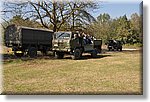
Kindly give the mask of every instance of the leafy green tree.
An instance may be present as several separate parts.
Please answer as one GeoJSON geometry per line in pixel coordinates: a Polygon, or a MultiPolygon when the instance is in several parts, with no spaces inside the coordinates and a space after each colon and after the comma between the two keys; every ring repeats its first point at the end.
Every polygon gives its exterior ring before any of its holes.
{"type": "Polygon", "coordinates": [[[135,13],[131,15],[131,20],[130,18],[131,26],[132,35],[130,36],[133,40],[132,44],[133,43],[142,43],[142,17],[140,16],[136,13],[135,13]]]}
{"type": "Polygon", "coordinates": [[[87,31],[92,35],[93,35],[97,38],[103,39],[104,41],[105,43],[107,39],[111,39],[111,32],[110,34],[111,30],[110,32],[111,28],[110,29],[111,25],[111,22],[112,24],[110,17],[110,15],[105,13],[103,14],[101,14],[98,16],[96,21],[89,25],[88,24],[87,31]]]}
{"type": "Polygon", "coordinates": [[[120,18],[110,19],[112,18],[108,15],[110,14],[103,13],[105,14],[100,14],[97,18],[96,22],[94,22],[90,24],[87,26],[87,30],[86,31],[98,38],[102,38],[104,42],[108,40],[109,39],[116,39],[121,40],[125,43],[133,44],[136,43],[142,43],[142,20],[141,16],[140,16],[137,14],[133,14],[131,15],[131,19],[128,19],[126,15],[122,16],[118,17],[120,18]]]}
{"type": "Polygon", "coordinates": [[[118,27],[117,25],[116,30],[117,36],[115,36],[119,39],[121,39],[126,43],[127,42],[128,44],[129,40],[127,37],[132,34],[131,33],[130,23],[125,14],[124,16],[121,16],[118,20],[117,18],[118,27]]]}
{"type": "Polygon", "coordinates": [[[110,19],[110,15],[106,13],[102,14],[100,14],[97,18],[97,20],[101,22],[101,23],[105,23],[109,21],[110,19]]]}

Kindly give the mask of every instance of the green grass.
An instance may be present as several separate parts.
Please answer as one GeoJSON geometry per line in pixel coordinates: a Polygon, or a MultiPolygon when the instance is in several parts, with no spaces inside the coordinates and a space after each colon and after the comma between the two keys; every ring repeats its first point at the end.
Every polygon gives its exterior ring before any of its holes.
{"type": "Polygon", "coordinates": [[[142,94],[142,79],[141,72],[142,74],[141,60],[141,56],[140,52],[136,51],[137,52],[111,52],[104,54],[100,55],[100,58],[92,59],[91,58],[79,60],[72,60],[68,58],[62,59],[61,60],[48,58],[50,59],[40,58],[30,60],[26,60],[16,59],[10,61],[4,62],[3,67],[3,94],[142,94]]]}

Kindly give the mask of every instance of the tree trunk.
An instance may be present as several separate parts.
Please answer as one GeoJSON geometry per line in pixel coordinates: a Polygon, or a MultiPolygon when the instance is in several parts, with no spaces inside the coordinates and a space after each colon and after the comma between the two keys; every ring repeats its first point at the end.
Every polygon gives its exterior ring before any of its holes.
{"type": "Polygon", "coordinates": [[[57,6],[55,1],[53,1],[53,11],[52,11],[54,23],[53,26],[53,31],[56,32],[57,30],[57,25],[56,12],[56,6],[57,6]]]}

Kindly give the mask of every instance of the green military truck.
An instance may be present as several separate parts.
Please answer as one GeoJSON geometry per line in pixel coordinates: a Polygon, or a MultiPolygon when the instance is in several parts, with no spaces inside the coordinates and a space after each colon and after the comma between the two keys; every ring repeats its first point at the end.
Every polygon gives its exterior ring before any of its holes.
{"type": "Polygon", "coordinates": [[[67,32],[62,31],[58,32],[55,32],[53,38],[52,45],[53,43],[52,47],[52,51],[53,49],[56,58],[63,58],[65,54],[70,54],[72,57],[72,59],[79,59],[81,58],[83,53],[90,53],[91,55],[91,57],[97,57],[97,54],[101,52],[101,50],[102,40],[92,40],[92,43],[86,44],[85,41],[87,39],[82,38],[84,37],[79,36],[79,34],[75,32],[67,32]]]}
{"type": "Polygon", "coordinates": [[[122,51],[122,42],[119,40],[108,40],[107,47],[110,52],[112,50],[113,51],[115,50],[120,51],[118,50],[122,51]]]}
{"type": "Polygon", "coordinates": [[[14,55],[18,56],[16,57],[21,57],[25,54],[29,55],[31,57],[36,57],[37,55],[37,51],[41,51],[44,55],[45,53],[46,55],[47,51],[51,51],[52,49],[52,41],[53,31],[46,29],[33,28],[21,26],[19,26],[12,24],[14,25],[10,25],[5,29],[4,36],[4,40],[5,44],[7,47],[11,47],[14,52],[14,55]]]}

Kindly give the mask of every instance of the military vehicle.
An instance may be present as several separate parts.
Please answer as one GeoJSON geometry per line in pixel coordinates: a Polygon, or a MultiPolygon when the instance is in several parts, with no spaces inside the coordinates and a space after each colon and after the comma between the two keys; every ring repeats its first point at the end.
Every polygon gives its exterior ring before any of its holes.
{"type": "Polygon", "coordinates": [[[44,54],[46,54],[47,51],[52,50],[52,39],[53,31],[45,29],[32,28],[20,26],[15,25],[11,25],[7,27],[4,33],[4,38],[5,44],[7,47],[11,47],[14,52],[15,55],[19,57],[23,56],[25,53],[29,55],[31,57],[35,57],[37,55],[37,51],[41,51],[44,54]]]}
{"type": "Polygon", "coordinates": [[[122,42],[119,40],[108,40],[107,47],[110,52],[112,50],[113,51],[115,50],[120,51],[118,50],[122,51],[122,42]]]}
{"type": "Polygon", "coordinates": [[[82,38],[84,37],[79,36],[79,34],[75,32],[67,32],[61,31],[63,32],[59,31],[61,32],[55,32],[53,38],[53,47],[52,47],[55,54],[55,57],[58,58],[63,58],[65,54],[70,54],[72,57],[72,59],[80,59],[82,55],[82,53],[90,53],[92,57],[96,57],[98,52],[99,54],[101,51],[102,40],[93,40],[92,43],[86,44],[85,41],[87,39],[82,38]]]}

